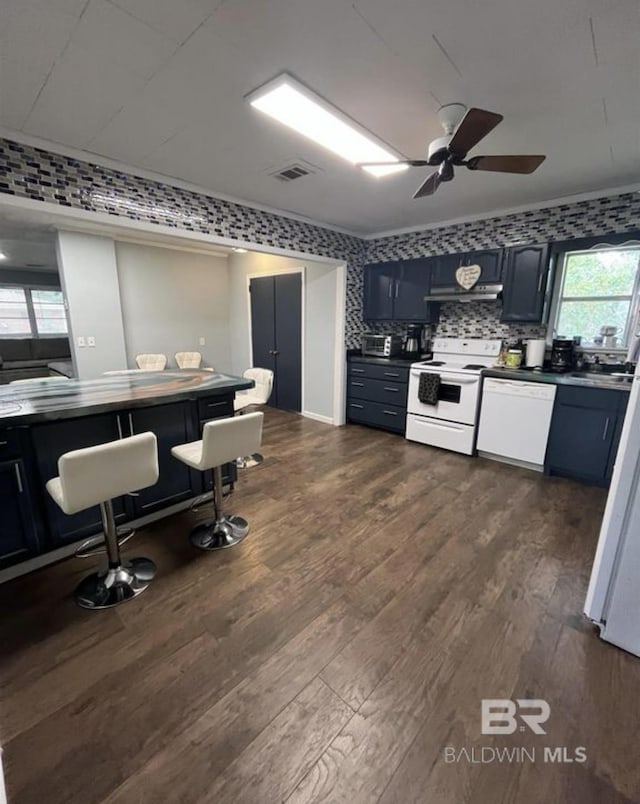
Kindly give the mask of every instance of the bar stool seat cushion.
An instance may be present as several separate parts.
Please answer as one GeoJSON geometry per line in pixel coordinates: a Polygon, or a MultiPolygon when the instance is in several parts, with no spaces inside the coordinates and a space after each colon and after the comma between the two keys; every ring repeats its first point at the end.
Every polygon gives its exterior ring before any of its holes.
{"type": "Polygon", "coordinates": [[[59,476],[47,481],[46,488],[52,498],[66,514],[73,514],[129,493],[154,485],[159,477],[157,450],[157,440],[155,434],[149,432],[107,443],[72,451],[62,455],[58,461],[59,476]]]}
{"type": "Polygon", "coordinates": [[[253,453],[260,447],[264,414],[259,411],[239,417],[225,418],[207,422],[204,426],[202,440],[172,447],[172,455],[196,470],[203,471],[234,461],[239,456],[253,453]]]}

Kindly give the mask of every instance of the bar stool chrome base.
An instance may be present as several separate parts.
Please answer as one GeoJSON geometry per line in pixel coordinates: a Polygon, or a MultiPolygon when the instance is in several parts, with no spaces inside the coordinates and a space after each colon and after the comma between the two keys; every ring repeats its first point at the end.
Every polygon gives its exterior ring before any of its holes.
{"type": "Polygon", "coordinates": [[[239,516],[222,516],[218,521],[200,524],[191,531],[190,538],[192,545],[200,549],[211,551],[233,547],[243,540],[249,532],[249,525],[246,519],[239,516]]]}
{"type": "Polygon", "coordinates": [[[156,573],[156,565],[148,558],[133,558],[116,567],[94,573],[84,578],[77,587],[75,591],[75,598],[78,605],[88,609],[106,609],[135,598],[145,590],[156,573]]]}

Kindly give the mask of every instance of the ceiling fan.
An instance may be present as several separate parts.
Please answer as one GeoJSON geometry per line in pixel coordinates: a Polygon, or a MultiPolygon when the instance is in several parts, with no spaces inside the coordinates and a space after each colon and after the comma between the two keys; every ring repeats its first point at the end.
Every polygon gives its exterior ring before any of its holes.
{"type": "Polygon", "coordinates": [[[454,177],[454,167],[464,166],[471,170],[476,170],[522,174],[533,173],[545,159],[545,155],[518,155],[476,156],[466,160],[467,154],[504,119],[502,115],[477,108],[468,109],[461,103],[452,103],[441,107],[437,113],[446,135],[433,140],[429,145],[427,159],[411,159],[392,162],[361,163],[360,167],[383,165],[407,165],[413,167],[438,167],[417,190],[413,197],[415,199],[433,194],[442,182],[451,181],[454,177]]]}

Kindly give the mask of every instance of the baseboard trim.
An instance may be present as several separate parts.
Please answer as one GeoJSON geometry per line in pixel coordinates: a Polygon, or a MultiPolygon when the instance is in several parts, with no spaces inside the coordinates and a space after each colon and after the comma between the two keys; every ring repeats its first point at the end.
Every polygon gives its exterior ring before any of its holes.
{"type": "Polygon", "coordinates": [[[331,425],[335,425],[333,418],[314,413],[307,411],[302,411],[301,415],[307,418],[327,424],[331,425]]]}

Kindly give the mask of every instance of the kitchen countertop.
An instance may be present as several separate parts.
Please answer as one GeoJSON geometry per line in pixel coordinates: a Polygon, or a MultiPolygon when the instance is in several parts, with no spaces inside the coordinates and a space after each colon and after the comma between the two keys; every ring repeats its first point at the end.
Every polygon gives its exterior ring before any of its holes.
{"type": "Polygon", "coordinates": [[[56,382],[39,382],[0,386],[0,424],[17,425],[97,414],[113,409],[147,407],[172,401],[180,401],[205,396],[227,395],[236,391],[254,387],[254,381],[223,374],[198,370],[167,370],[158,372],[134,372],[84,381],[73,379],[56,382]]]}
{"type": "Polygon", "coordinates": [[[410,367],[412,363],[427,359],[429,355],[425,355],[421,358],[412,357],[408,358],[401,355],[393,357],[380,357],[372,355],[362,355],[359,350],[356,352],[347,352],[347,361],[355,360],[380,365],[395,365],[399,366],[410,367]]]}
{"type": "Polygon", "coordinates": [[[604,373],[600,376],[594,377],[592,373],[589,377],[576,377],[569,373],[564,374],[541,371],[536,371],[520,369],[513,369],[496,367],[484,369],[482,373],[484,377],[499,378],[559,385],[567,385],[592,388],[601,388],[609,390],[617,390],[623,392],[629,392],[632,386],[632,379],[618,378],[604,373]]]}

